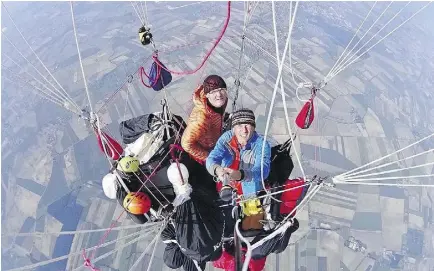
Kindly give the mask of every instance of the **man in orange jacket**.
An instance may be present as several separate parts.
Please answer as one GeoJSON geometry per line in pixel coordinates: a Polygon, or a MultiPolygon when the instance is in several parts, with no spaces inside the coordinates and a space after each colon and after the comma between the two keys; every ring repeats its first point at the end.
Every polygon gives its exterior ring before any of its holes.
{"type": "Polygon", "coordinates": [[[228,99],[225,80],[217,75],[210,75],[205,79],[203,83],[194,93],[193,97],[194,107],[188,121],[187,126],[184,132],[181,140],[181,144],[183,148],[193,159],[202,164],[203,164],[219,138],[223,132],[223,127],[225,112],[228,101],[228,99]]]}

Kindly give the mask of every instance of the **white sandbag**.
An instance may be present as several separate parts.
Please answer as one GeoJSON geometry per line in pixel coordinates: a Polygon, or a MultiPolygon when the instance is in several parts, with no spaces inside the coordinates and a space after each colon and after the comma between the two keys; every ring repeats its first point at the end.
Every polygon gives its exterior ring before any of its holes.
{"type": "Polygon", "coordinates": [[[104,193],[108,198],[112,199],[116,199],[117,183],[117,178],[115,174],[109,173],[103,177],[102,184],[103,189],[104,193]]]}
{"type": "Polygon", "coordinates": [[[162,138],[158,137],[151,133],[143,133],[136,141],[132,143],[127,145],[125,149],[125,156],[134,156],[139,160],[141,164],[147,163],[150,159],[157,151],[163,144],[162,138]]]}
{"type": "Polygon", "coordinates": [[[167,171],[168,180],[172,183],[176,196],[176,197],[172,204],[176,207],[182,204],[190,199],[190,195],[192,191],[192,188],[190,184],[188,184],[189,173],[188,170],[184,164],[179,163],[179,169],[177,163],[172,163],[169,167],[167,171]],[[181,176],[180,174],[181,171],[181,176]]]}

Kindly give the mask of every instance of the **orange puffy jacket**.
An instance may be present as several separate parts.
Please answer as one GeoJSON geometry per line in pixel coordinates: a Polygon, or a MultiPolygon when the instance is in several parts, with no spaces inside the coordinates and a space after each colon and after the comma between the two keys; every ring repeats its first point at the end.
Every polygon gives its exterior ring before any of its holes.
{"type": "MultiPolygon", "coordinates": [[[[193,100],[194,106],[187,123],[187,126],[184,132],[181,140],[181,144],[184,150],[192,156],[197,162],[204,162],[213,148],[222,133],[224,116],[211,109],[207,102],[207,99],[203,90],[203,85],[196,89],[193,95],[193,100]]],[[[227,103],[222,107],[226,108],[227,103]]]]}

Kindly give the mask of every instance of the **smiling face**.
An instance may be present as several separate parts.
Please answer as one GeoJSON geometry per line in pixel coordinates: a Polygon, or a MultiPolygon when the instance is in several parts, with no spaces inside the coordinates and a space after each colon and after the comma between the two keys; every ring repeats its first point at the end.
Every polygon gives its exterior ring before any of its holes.
{"type": "Polygon", "coordinates": [[[235,135],[238,142],[239,143],[242,145],[243,145],[247,144],[248,140],[252,137],[255,130],[255,128],[253,125],[249,124],[238,124],[233,127],[233,131],[235,135]]]}
{"type": "Polygon", "coordinates": [[[225,105],[227,101],[227,95],[226,88],[217,88],[219,89],[215,89],[210,92],[206,94],[206,96],[211,105],[217,108],[219,108],[225,105]]]}

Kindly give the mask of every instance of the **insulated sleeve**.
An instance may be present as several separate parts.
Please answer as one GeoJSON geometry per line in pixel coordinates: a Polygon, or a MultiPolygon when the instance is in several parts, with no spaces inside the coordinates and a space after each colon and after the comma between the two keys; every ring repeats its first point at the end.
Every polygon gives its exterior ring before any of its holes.
{"type": "Polygon", "coordinates": [[[191,155],[196,159],[201,161],[205,161],[209,154],[209,152],[199,144],[199,139],[203,134],[207,132],[207,123],[205,115],[198,112],[193,111],[191,115],[187,126],[183,134],[181,141],[181,145],[185,151],[191,155]]]}

